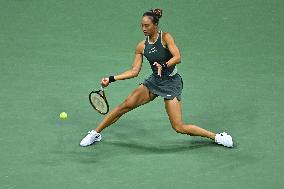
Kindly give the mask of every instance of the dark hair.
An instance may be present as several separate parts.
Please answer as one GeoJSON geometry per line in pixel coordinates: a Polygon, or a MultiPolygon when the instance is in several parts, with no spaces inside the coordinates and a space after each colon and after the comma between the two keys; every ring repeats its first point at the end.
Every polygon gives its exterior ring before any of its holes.
{"type": "Polygon", "coordinates": [[[153,23],[158,25],[159,21],[159,20],[162,16],[162,9],[152,9],[148,11],[143,14],[143,16],[148,16],[152,17],[152,21],[153,23]]]}

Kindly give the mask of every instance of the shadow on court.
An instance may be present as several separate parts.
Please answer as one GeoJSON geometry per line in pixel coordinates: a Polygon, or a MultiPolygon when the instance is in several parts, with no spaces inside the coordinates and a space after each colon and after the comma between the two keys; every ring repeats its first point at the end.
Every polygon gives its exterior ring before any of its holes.
{"type": "Polygon", "coordinates": [[[132,142],[112,141],[104,141],[104,145],[114,146],[118,148],[125,148],[121,150],[126,150],[131,153],[140,154],[146,154],[144,153],[153,154],[169,154],[173,153],[173,154],[181,152],[188,151],[204,147],[213,146],[217,146],[211,141],[206,141],[208,140],[200,141],[181,142],[177,142],[170,144],[164,145],[156,144],[158,145],[152,144],[146,144],[130,141],[132,142]]]}
{"type": "Polygon", "coordinates": [[[196,150],[201,148],[214,147],[220,147],[210,141],[204,140],[200,140],[198,141],[183,141],[175,142],[171,144],[166,144],[162,145],[158,144],[143,144],[138,142],[128,141],[103,141],[100,143],[96,143],[88,147],[79,147],[79,145],[77,149],[66,149],[56,150],[52,151],[50,156],[44,159],[40,160],[40,164],[51,166],[56,166],[64,164],[75,161],[85,164],[101,163],[103,162],[114,161],[118,158],[119,159],[123,156],[129,158],[142,155],[145,156],[166,155],[173,155],[184,154],[188,153],[191,154],[196,150]]]}

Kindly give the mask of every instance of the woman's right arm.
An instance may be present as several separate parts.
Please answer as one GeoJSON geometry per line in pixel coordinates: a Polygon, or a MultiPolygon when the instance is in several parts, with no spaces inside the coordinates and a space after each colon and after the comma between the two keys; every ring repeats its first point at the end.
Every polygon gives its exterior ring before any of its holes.
{"type": "MultiPolygon", "coordinates": [[[[142,40],[137,46],[135,50],[135,55],[134,60],[132,66],[132,68],[118,75],[114,76],[114,80],[123,80],[132,78],[138,76],[139,73],[141,69],[143,60],[144,40],[143,42],[142,40]]],[[[101,83],[105,86],[107,86],[109,83],[109,78],[103,78],[101,83]]]]}

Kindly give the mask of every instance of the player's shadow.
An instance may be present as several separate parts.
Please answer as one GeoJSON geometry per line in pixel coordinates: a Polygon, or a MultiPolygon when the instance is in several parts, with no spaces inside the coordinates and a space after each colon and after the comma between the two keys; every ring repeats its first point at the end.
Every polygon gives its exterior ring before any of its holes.
{"type": "Polygon", "coordinates": [[[173,142],[170,144],[165,144],[161,145],[159,144],[142,144],[137,142],[129,141],[104,141],[104,145],[116,146],[117,147],[128,151],[128,153],[143,154],[147,153],[152,154],[156,154],[175,153],[182,152],[197,149],[204,147],[212,146],[216,146],[216,144],[211,141],[205,140],[194,140],[196,141],[191,141],[173,142]]]}

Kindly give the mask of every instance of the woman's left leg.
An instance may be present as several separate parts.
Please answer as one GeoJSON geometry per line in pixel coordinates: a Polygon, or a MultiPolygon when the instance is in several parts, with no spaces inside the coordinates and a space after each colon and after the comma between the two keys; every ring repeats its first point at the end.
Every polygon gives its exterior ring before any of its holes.
{"type": "Polygon", "coordinates": [[[206,137],[211,139],[214,140],[216,134],[212,132],[206,130],[195,125],[187,124],[183,124],[182,119],[182,113],[181,106],[181,102],[177,100],[177,98],[172,99],[174,100],[164,100],[165,102],[165,106],[169,119],[174,130],[178,133],[187,134],[193,136],[197,136],[206,137]]]}

